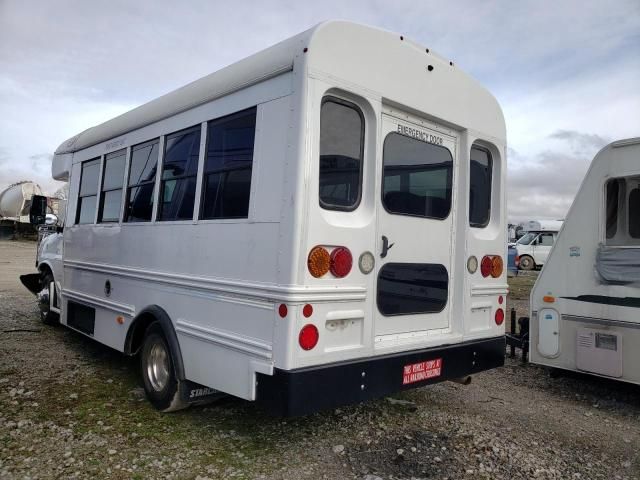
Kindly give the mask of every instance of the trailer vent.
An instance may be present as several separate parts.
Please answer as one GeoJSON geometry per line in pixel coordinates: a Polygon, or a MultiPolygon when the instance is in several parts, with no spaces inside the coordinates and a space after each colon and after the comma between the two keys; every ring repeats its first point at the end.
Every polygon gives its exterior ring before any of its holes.
{"type": "Polygon", "coordinates": [[[576,366],[579,370],[617,378],[622,377],[622,344],[620,334],[607,331],[603,331],[586,328],[580,328],[577,332],[576,366]]]}

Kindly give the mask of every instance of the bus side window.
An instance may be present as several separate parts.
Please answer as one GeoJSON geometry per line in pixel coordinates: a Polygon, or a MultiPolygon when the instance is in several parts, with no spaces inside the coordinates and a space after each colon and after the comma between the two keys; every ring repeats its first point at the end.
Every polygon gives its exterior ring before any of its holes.
{"type": "Polygon", "coordinates": [[[471,149],[470,158],[470,180],[469,203],[469,218],[470,226],[475,227],[485,227],[489,223],[491,210],[492,170],[493,163],[491,155],[489,151],[483,148],[474,145],[471,149]]]}
{"type": "Polygon", "coordinates": [[[106,155],[102,183],[99,212],[98,219],[98,223],[109,222],[118,222],[120,215],[120,209],[122,201],[122,193],[126,154],[126,150],[124,149],[106,155]]]}
{"type": "Polygon", "coordinates": [[[98,158],[89,161],[83,162],[81,166],[81,177],[76,216],[76,224],[88,224],[94,222],[97,202],[98,185],[98,181],[100,166],[100,159],[98,158]]]}
{"type": "Polygon", "coordinates": [[[164,221],[192,219],[194,211],[196,182],[201,132],[201,126],[197,126],[166,136],[165,153],[163,163],[158,220],[164,221]]]}
{"type": "Polygon", "coordinates": [[[207,144],[202,189],[203,202],[200,215],[201,219],[248,218],[249,206],[257,108],[250,109],[208,122],[207,144]]]}
{"type": "Polygon", "coordinates": [[[629,197],[628,206],[628,213],[629,235],[634,239],[640,238],[640,187],[636,187],[635,189],[631,190],[629,197]]]}
{"type": "Polygon", "coordinates": [[[159,141],[158,139],[141,144],[132,147],[126,199],[126,204],[123,222],[145,222],[151,220],[153,208],[153,198],[159,150],[159,141]]]}
{"type": "Polygon", "coordinates": [[[355,104],[332,97],[324,97],[321,108],[319,195],[319,202],[323,209],[352,211],[360,204],[362,185],[362,171],[364,144],[364,118],[362,112],[355,104]]]}

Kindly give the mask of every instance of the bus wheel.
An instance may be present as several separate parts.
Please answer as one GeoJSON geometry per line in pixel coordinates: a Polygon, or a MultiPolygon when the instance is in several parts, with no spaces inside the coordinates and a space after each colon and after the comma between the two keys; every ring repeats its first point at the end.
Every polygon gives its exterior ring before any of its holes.
{"type": "Polygon", "coordinates": [[[57,313],[50,311],[50,286],[54,279],[52,272],[45,272],[41,278],[41,290],[37,295],[41,321],[45,324],[50,325],[56,325],[59,321],[59,316],[57,313]]]}
{"type": "Polygon", "coordinates": [[[176,411],[187,407],[188,403],[184,402],[181,395],[183,386],[176,376],[172,354],[159,323],[155,321],[147,328],[140,356],[142,377],[146,396],[155,408],[163,412],[176,411]]]}
{"type": "Polygon", "coordinates": [[[528,256],[529,255],[525,255],[520,257],[519,268],[523,270],[529,271],[534,269],[535,267],[535,263],[532,257],[528,256]]]}

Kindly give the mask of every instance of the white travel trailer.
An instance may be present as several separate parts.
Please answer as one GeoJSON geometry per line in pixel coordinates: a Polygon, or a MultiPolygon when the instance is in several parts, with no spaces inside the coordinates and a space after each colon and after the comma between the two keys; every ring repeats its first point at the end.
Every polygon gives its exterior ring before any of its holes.
{"type": "Polygon", "coordinates": [[[531,293],[531,362],[561,369],[579,371],[640,384],[640,137],[611,143],[596,155],[573,203],[557,242],[531,293]]]}
{"type": "Polygon", "coordinates": [[[523,224],[523,230],[527,232],[514,244],[517,253],[516,262],[521,270],[531,270],[544,265],[555,242],[563,223],[561,220],[541,220],[539,221],[530,221],[523,224]]]}
{"type": "Polygon", "coordinates": [[[40,259],[41,271],[56,289],[49,302],[60,307],[61,323],[129,355],[139,354],[146,396],[161,410],[172,410],[217,391],[260,402],[276,414],[295,415],[374,398],[400,390],[464,376],[503,364],[506,279],[502,266],[505,249],[505,126],[502,111],[492,95],[448,60],[402,36],[349,22],[329,21],[76,136],[61,145],[53,161],[53,177],[71,182],[62,249],[40,259]]]}

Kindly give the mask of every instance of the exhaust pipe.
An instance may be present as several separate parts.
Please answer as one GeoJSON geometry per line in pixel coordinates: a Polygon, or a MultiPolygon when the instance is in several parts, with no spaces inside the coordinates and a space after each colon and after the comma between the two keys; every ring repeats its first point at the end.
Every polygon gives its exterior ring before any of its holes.
{"type": "Polygon", "coordinates": [[[451,379],[449,380],[452,382],[458,383],[464,385],[468,385],[472,382],[472,378],[471,375],[468,375],[463,377],[451,379]]]}

